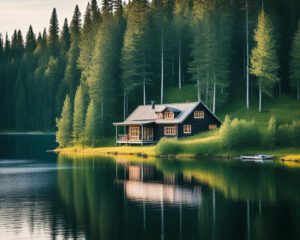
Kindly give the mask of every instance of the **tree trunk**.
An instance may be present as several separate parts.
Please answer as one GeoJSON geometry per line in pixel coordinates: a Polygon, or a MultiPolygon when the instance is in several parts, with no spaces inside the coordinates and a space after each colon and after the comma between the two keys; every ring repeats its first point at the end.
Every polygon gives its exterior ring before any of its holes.
{"type": "Polygon", "coordinates": [[[125,121],[126,117],[126,95],[124,90],[123,104],[123,118],[125,121]]]}
{"type": "Polygon", "coordinates": [[[145,70],[146,72],[145,67],[146,62],[144,58],[144,65],[143,80],[143,105],[146,105],[146,78],[145,73],[146,75],[145,70]]]}
{"type": "Polygon", "coordinates": [[[215,113],[216,107],[216,83],[215,76],[214,74],[214,78],[213,93],[213,113],[215,113]]]}
{"type": "Polygon", "coordinates": [[[262,112],[262,95],[261,82],[261,78],[259,81],[259,112],[262,112]]]}
{"type": "Polygon", "coordinates": [[[162,29],[161,34],[161,104],[163,104],[164,92],[164,34],[162,29]]]}
{"type": "Polygon", "coordinates": [[[300,85],[298,80],[297,85],[297,100],[300,101],[300,86],[298,85],[300,85]]]}
{"type": "Polygon", "coordinates": [[[179,76],[178,77],[179,82],[178,85],[179,83],[179,88],[180,90],[182,86],[181,73],[182,69],[181,71],[181,38],[179,39],[179,43],[178,52],[179,50],[178,55],[178,60],[179,64],[178,69],[179,73],[178,71],[179,76]]]}
{"type": "Polygon", "coordinates": [[[145,77],[144,75],[143,84],[143,105],[146,105],[146,86],[145,77]]]}
{"type": "Polygon", "coordinates": [[[206,76],[207,74],[206,79],[206,97],[205,95],[206,99],[206,103],[208,106],[208,94],[209,90],[208,92],[209,88],[208,83],[209,85],[208,80],[208,71],[207,73],[206,76]]]}
{"type": "Polygon", "coordinates": [[[174,58],[174,54],[172,54],[172,82],[175,86],[175,68],[174,64],[175,64],[174,58]]]}
{"type": "Polygon", "coordinates": [[[200,103],[201,99],[201,95],[200,82],[199,71],[199,67],[198,65],[197,78],[198,78],[197,81],[197,86],[198,100],[200,103]]]}
{"type": "Polygon", "coordinates": [[[249,75],[249,21],[248,4],[248,0],[246,0],[246,106],[248,110],[249,108],[249,75]]]}

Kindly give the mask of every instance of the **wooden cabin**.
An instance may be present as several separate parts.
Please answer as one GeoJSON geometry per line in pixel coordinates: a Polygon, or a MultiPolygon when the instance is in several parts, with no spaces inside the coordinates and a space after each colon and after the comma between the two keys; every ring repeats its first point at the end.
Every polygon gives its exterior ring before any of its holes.
{"type": "Polygon", "coordinates": [[[148,105],[144,105],[138,106],[124,122],[115,123],[113,124],[116,128],[116,144],[126,144],[130,145],[137,144],[153,144],[157,142],[162,138],[184,138],[204,131],[211,130],[220,127],[221,122],[203,102],[193,102],[191,103],[165,104],[156,105],[155,103],[148,105]],[[120,130],[125,131],[123,134],[119,134],[120,130]]]}

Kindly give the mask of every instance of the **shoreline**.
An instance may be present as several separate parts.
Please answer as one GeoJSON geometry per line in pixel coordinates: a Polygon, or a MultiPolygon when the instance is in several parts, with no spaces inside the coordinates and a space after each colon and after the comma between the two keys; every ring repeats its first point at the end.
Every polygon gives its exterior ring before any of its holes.
{"type": "Polygon", "coordinates": [[[55,132],[50,132],[34,131],[23,132],[13,131],[3,131],[1,132],[0,130],[0,135],[55,135],[55,132]]]}
{"type": "MultiPolygon", "coordinates": [[[[161,155],[156,153],[156,146],[116,146],[112,147],[108,147],[86,148],[78,147],[58,148],[51,151],[58,154],[77,155],[81,155],[106,156],[132,156],[140,158],[154,158],[177,159],[186,159],[209,158],[214,158],[228,160],[234,160],[234,158],[246,152],[244,151],[233,151],[229,154],[227,153],[212,155],[199,155],[191,154],[161,155]]],[[[279,149],[275,151],[259,151],[271,154],[275,156],[275,159],[285,162],[293,162],[300,163],[300,148],[296,154],[290,154],[288,149],[279,149]]],[[[253,149],[250,154],[254,154],[256,153],[253,149]]],[[[290,152],[294,152],[292,149],[290,152]]]]}

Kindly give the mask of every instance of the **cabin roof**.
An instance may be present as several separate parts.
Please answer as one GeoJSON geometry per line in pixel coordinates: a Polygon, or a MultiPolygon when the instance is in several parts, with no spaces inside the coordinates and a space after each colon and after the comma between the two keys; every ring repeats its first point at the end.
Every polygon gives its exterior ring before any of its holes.
{"type": "MultiPolygon", "coordinates": [[[[118,123],[114,123],[115,126],[134,125],[144,125],[153,123],[160,124],[179,124],[183,122],[194,110],[201,102],[193,102],[189,103],[182,103],[160,104],[156,104],[153,110],[151,105],[141,105],[136,108],[127,118],[124,122],[118,123]],[[157,114],[158,112],[162,112],[167,109],[171,109],[169,110],[179,113],[173,120],[158,119],[157,114]]],[[[202,103],[205,108],[214,116],[221,122],[210,110],[206,105],[202,103]]]]}

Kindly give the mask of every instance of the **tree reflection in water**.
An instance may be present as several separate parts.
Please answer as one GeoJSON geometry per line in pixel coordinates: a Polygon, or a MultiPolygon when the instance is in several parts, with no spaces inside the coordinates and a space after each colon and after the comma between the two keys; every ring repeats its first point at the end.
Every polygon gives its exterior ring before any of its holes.
{"type": "Polygon", "coordinates": [[[60,155],[58,161],[61,166],[70,165],[71,169],[58,172],[58,180],[60,193],[65,206],[66,221],[72,217],[76,218],[76,226],[84,232],[89,239],[253,239],[299,239],[300,233],[297,227],[300,216],[300,197],[299,188],[300,178],[299,169],[285,167],[278,164],[259,165],[250,163],[205,160],[195,161],[154,160],[149,162],[133,161],[120,161],[108,158],[69,157],[60,155]]]}

